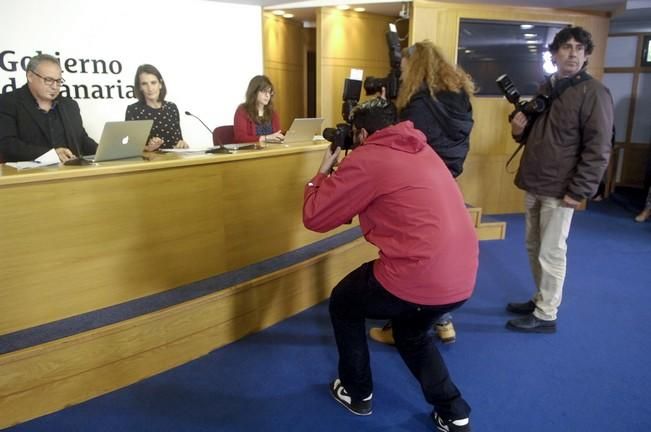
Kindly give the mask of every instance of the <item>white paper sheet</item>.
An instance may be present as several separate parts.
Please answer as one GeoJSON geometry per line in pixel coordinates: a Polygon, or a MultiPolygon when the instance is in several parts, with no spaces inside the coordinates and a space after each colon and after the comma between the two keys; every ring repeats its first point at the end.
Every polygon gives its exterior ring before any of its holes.
{"type": "Polygon", "coordinates": [[[25,169],[36,168],[40,168],[53,165],[56,165],[60,163],[60,160],[54,148],[50,150],[33,161],[6,162],[6,165],[13,167],[19,170],[25,169]]]}

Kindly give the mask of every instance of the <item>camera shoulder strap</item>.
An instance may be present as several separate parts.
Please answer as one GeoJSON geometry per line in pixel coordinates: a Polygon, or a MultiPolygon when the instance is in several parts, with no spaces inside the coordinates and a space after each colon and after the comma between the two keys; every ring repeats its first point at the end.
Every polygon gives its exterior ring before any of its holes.
{"type": "Polygon", "coordinates": [[[580,72],[570,78],[560,79],[553,87],[550,96],[550,102],[552,102],[556,99],[560,97],[567,89],[576,85],[582,82],[592,79],[592,76],[586,72],[580,72]]]}
{"type": "MultiPolygon", "coordinates": [[[[549,105],[548,110],[549,110],[554,101],[560,97],[567,89],[587,80],[592,79],[592,76],[586,72],[580,72],[572,77],[559,80],[556,85],[552,86],[552,90],[549,96],[549,105]]],[[[525,144],[522,141],[507,161],[505,168],[509,173],[508,167],[517,154],[521,151],[525,144]]],[[[548,82],[544,83],[548,85],[548,82]]]]}

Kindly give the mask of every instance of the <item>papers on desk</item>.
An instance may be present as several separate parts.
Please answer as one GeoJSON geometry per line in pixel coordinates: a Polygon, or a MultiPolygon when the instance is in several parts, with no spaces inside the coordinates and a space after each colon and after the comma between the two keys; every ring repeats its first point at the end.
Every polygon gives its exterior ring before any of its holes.
{"type": "Polygon", "coordinates": [[[179,153],[185,153],[189,154],[194,153],[204,153],[208,150],[212,149],[214,147],[210,146],[212,147],[198,148],[169,148],[159,149],[160,152],[179,153]]]}
{"type": "Polygon", "coordinates": [[[6,165],[13,167],[19,170],[25,169],[36,168],[40,168],[48,166],[57,165],[61,162],[55,150],[52,149],[50,150],[33,161],[6,162],[6,165]]]}
{"type": "Polygon", "coordinates": [[[255,149],[256,145],[253,143],[240,143],[236,144],[226,144],[222,146],[230,150],[240,150],[255,149]]]}

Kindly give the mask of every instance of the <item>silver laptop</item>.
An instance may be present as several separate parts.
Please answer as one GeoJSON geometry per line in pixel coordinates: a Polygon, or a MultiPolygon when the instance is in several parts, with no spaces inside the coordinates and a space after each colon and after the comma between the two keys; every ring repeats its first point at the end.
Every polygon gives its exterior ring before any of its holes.
{"type": "Polygon", "coordinates": [[[320,135],[323,121],[323,118],[295,118],[290,127],[285,134],[285,137],[283,143],[312,142],[315,135],[320,135]]]}
{"type": "Polygon", "coordinates": [[[134,120],[130,121],[126,121],[106,122],[95,155],[86,158],[94,162],[133,158],[141,157],[147,141],[151,128],[153,124],[153,120],[134,120]]]}

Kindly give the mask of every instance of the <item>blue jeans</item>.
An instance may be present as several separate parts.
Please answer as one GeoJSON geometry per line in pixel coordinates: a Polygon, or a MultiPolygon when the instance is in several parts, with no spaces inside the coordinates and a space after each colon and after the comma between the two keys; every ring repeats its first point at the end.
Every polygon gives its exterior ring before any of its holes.
{"type": "Polygon", "coordinates": [[[355,400],[365,399],[373,390],[365,323],[366,318],[377,319],[391,319],[393,323],[393,334],[396,346],[403,360],[420,384],[426,400],[435,407],[441,417],[447,419],[461,419],[469,416],[470,408],[451,379],[444,361],[434,343],[431,328],[441,315],[457,308],[466,301],[447,305],[427,306],[414,304],[400,299],[383,288],[373,275],[373,263],[369,261],[347,275],[334,289],[330,297],[329,310],[339,355],[339,377],[350,396],[355,400]]]}

